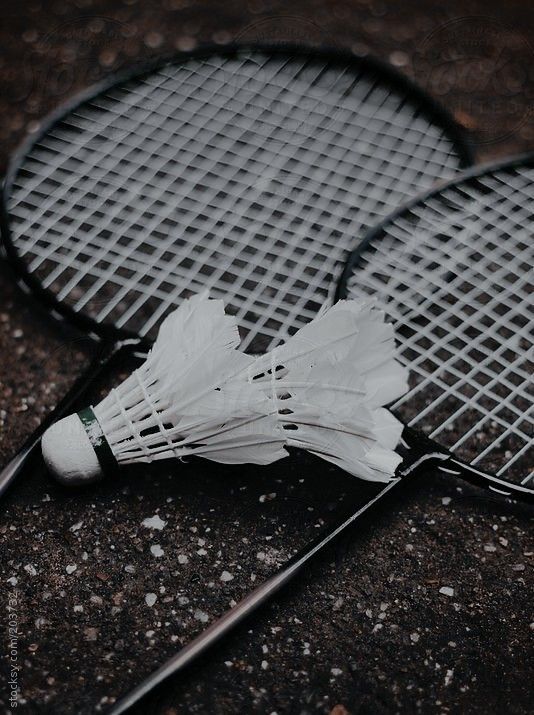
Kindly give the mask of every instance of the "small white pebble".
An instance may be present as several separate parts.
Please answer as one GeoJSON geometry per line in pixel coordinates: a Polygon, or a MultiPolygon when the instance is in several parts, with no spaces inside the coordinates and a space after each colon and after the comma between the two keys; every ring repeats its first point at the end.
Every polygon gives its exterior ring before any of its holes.
{"type": "Polygon", "coordinates": [[[444,586],[439,589],[439,593],[440,593],[449,597],[453,597],[454,595],[454,590],[452,587],[448,586],[444,586]]]}
{"type": "Polygon", "coordinates": [[[164,555],[164,551],[159,544],[153,544],[155,545],[151,545],[150,550],[153,556],[157,558],[161,557],[164,555]]]}
{"type": "Polygon", "coordinates": [[[226,571],[223,571],[220,577],[220,580],[224,582],[228,582],[232,580],[233,580],[234,576],[229,572],[225,570],[226,571]]]}
{"type": "Polygon", "coordinates": [[[83,525],[83,521],[79,521],[71,526],[69,530],[73,532],[75,532],[79,530],[83,525]]]}
{"type": "Polygon", "coordinates": [[[525,570],[525,565],[520,563],[512,565],[512,570],[516,572],[521,572],[525,570]]]}
{"type": "Polygon", "coordinates": [[[179,554],[177,558],[179,564],[187,564],[189,560],[187,556],[183,554],[179,554]]]}
{"type": "Polygon", "coordinates": [[[451,497],[443,497],[441,501],[442,503],[442,505],[446,506],[450,504],[451,500],[451,497]]]}
{"type": "Polygon", "coordinates": [[[266,660],[262,660],[261,664],[261,668],[264,670],[266,670],[268,667],[268,662],[266,660]]]}
{"type": "Polygon", "coordinates": [[[344,602],[343,598],[340,597],[336,599],[333,604],[333,610],[336,611],[340,610],[344,602]]]}
{"type": "Polygon", "coordinates": [[[414,643],[416,643],[419,641],[420,637],[420,636],[417,632],[413,632],[410,636],[410,640],[414,643]]]}
{"type": "Polygon", "coordinates": [[[37,575],[37,571],[35,567],[31,564],[28,564],[24,566],[24,570],[30,575],[33,576],[37,575]]]}
{"type": "Polygon", "coordinates": [[[152,529],[161,530],[166,526],[167,522],[162,520],[157,514],[152,517],[146,518],[142,521],[142,526],[152,529]]]}
{"type": "Polygon", "coordinates": [[[331,674],[335,677],[336,677],[342,674],[343,672],[340,668],[334,667],[332,668],[331,669],[331,674]]]}
{"type": "Polygon", "coordinates": [[[69,575],[75,572],[77,568],[77,565],[73,564],[74,565],[67,565],[65,571],[66,569],[67,574],[69,574],[69,575]]]}
{"type": "Polygon", "coordinates": [[[145,602],[148,607],[153,607],[156,602],[158,596],[154,593],[147,593],[145,596],[145,602]]]}
{"type": "Polygon", "coordinates": [[[196,609],[194,613],[194,617],[195,619],[200,621],[200,622],[204,623],[208,622],[209,618],[209,615],[201,610],[200,609],[196,609]]]}

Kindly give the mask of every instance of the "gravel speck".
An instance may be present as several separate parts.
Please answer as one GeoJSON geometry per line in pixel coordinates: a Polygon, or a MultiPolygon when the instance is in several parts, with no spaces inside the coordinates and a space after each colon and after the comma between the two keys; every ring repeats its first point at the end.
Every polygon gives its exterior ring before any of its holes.
{"type": "Polygon", "coordinates": [[[152,529],[161,530],[166,526],[167,522],[162,520],[157,514],[152,517],[146,518],[142,521],[142,526],[152,529]]]}
{"type": "Polygon", "coordinates": [[[225,570],[226,571],[223,571],[220,577],[220,580],[224,582],[228,582],[232,580],[233,580],[234,576],[229,572],[225,570]]]}
{"type": "Polygon", "coordinates": [[[454,595],[454,590],[452,587],[448,586],[443,586],[439,589],[439,593],[440,593],[449,597],[453,597],[454,595]]]}
{"type": "Polygon", "coordinates": [[[153,556],[157,557],[158,558],[163,556],[164,555],[164,551],[159,544],[153,544],[155,545],[151,545],[150,550],[153,556]]]}
{"type": "Polygon", "coordinates": [[[98,629],[94,627],[86,627],[88,628],[84,628],[84,640],[87,641],[96,641],[98,637],[98,629]]]}
{"type": "Polygon", "coordinates": [[[145,602],[148,607],[153,607],[156,602],[158,596],[154,593],[147,593],[145,596],[145,602]]]}

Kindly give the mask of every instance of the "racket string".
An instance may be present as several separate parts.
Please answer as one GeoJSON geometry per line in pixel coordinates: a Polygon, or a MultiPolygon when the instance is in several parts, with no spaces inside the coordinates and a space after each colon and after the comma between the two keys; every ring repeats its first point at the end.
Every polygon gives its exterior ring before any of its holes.
{"type": "Polygon", "coordinates": [[[413,372],[411,390],[393,406],[397,413],[411,425],[424,427],[427,434],[442,441],[474,464],[490,464],[499,475],[528,469],[532,439],[531,383],[532,331],[528,321],[532,283],[530,276],[532,220],[534,216],[534,170],[528,165],[485,175],[453,185],[412,207],[384,226],[349,279],[349,294],[376,294],[399,329],[403,359],[413,372]]]}
{"type": "Polygon", "coordinates": [[[66,304],[100,322],[151,337],[166,314],[189,294],[207,286],[215,297],[224,297],[244,328],[244,348],[254,351],[270,348],[314,316],[325,299],[333,296],[335,278],[348,251],[363,231],[407,197],[457,168],[459,160],[453,143],[444,128],[428,120],[421,108],[371,70],[309,56],[301,59],[248,51],[231,56],[188,60],[111,89],[75,109],[35,144],[15,180],[9,204],[14,244],[35,275],[66,304]]]}

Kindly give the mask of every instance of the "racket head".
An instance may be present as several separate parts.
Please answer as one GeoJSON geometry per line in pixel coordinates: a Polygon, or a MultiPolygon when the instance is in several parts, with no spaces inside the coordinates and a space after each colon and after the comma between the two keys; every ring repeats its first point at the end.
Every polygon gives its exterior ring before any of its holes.
{"type": "MultiPolygon", "coordinates": [[[[350,256],[339,283],[337,298],[374,297],[396,327],[401,360],[410,370],[409,392],[390,407],[408,427],[421,431],[434,442],[438,454],[444,447],[464,463],[484,472],[526,485],[532,479],[534,418],[531,381],[533,352],[532,313],[532,234],[534,227],[534,152],[501,162],[480,166],[404,205],[370,232],[350,256]]],[[[413,459],[422,456],[415,449],[413,459]]]]}
{"type": "Polygon", "coordinates": [[[453,118],[407,79],[376,60],[335,51],[293,47],[235,46],[206,49],[157,62],[110,78],[72,99],[49,117],[13,158],[3,184],[1,222],[4,245],[21,283],[54,313],[88,333],[112,340],[138,338],[149,346],[162,319],[185,297],[208,287],[212,296],[224,298],[244,329],[244,349],[261,353],[310,320],[325,301],[333,298],[336,274],[356,236],[417,189],[470,163],[471,155],[453,118]],[[210,155],[230,136],[216,162],[210,155]],[[366,207],[357,203],[371,189],[366,207]],[[198,183],[187,176],[205,171],[198,183]],[[225,190],[224,182],[233,182],[233,193],[225,190]],[[232,213],[232,202],[244,205],[232,213]]]}

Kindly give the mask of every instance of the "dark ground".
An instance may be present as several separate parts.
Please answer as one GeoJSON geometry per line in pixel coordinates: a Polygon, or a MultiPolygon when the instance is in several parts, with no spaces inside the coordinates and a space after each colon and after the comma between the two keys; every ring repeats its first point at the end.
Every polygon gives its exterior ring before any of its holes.
{"type": "MultiPolygon", "coordinates": [[[[528,510],[489,498],[450,479],[429,474],[400,490],[388,504],[335,548],[280,599],[195,668],[140,709],[139,713],[240,713],[362,715],[398,713],[532,713],[532,554],[528,510]],[[454,595],[439,592],[449,586],[454,595]]],[[[372,492],[321,463],[294,459],[255,473],[203,464],[152,475],[123,471],[116,482],[81,492],[67,492],[52,483],[37,464],[10,493],[0,519],[2,606],[1,655],[7,653],[7,607],[9,594],[17,589],[21,698],[16,712],[58,714],[104,712],[108,706],[269,573],[329,519],[338,499],[357,504],[372,492]],[[157,514],[166,524],[160,531],[143,526],[142,521],[157,514]],[[157,596],[153,606],[147,604],[147,593],[157,596]]],[[[289,26],[293,37],[371,51],[412,75],[444,102],[471,134],[479,160],[534,148],[532,58],[534,7],[522,2],[401,3],[378,1],[276,3],[259,0],[247,3],[139,2],[39,2],[3,2],[0,32],[0,150],[3,163],[26,133],[34,131],[41,117],[70,93],[117,68],[146,57],[192,47],[195,42],[281,38],[289,26]],[[443,29],[448,20],[478,15],[476,24],[496,47],[492,62],[451,53],[445,75],[440,74],[444,43],[469,42],[470,20],[443,29]],[[113,18],[121,23],[121,32],[102,43],[113,18]]],[[[4,463],[63,393],[87,360],[87,343],[52,326],[14,288],[5,266],[0,272],[0,463],[4,463]]],[[[7,677],[2,672],[0,707],[8,713],[7,677]]]]}

